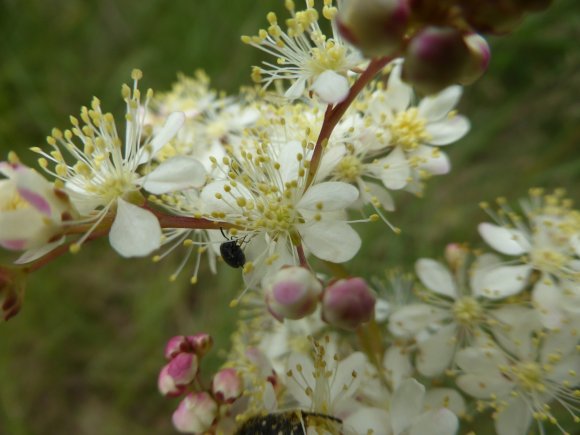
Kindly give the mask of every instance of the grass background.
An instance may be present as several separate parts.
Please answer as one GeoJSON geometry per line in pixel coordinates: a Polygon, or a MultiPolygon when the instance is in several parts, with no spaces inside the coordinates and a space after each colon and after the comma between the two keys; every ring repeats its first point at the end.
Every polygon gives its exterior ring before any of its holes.
{"type": "MultiPolygon", "coordinates": [[[[17,317],[0,326],[0,435],[74,434],[95,435],[171,433],[170,414],[178,402],[164,399],[156,393],[156,374],[163,362],[162,351],[165,340],[173,335],[204,330],[216,335],[216,349],[206,364],[216,365],[230,333],[234,316],[226,304],[238,290],[238,275],[221,267],[219,276],[202,278],[196,287],[189,286],[185,275],[170,285],[167,279],[176,264],[164,263],[151,267],[150,260],[120,260],[103,243],[97,242],[74,256],[67,256],[31,277],[23,310],[17,317]]],[[[14,148],[26,162],[34,162],[27,148],[42,145],[51,128],[68,126],[68,117],[90,102],[92,94],[101,97],[104,107],[121,114],[120,84],[127,81],[132,68],[139,67],[145,72],[144,85],[161,91],[169,88],[178,71],[191,74],[196,68],[205,68],[217,88],[232,92],[249,81],[250,65],[259,63],[260,53],[238,42],[240,34],[251,34],[264,24],[266,11],[280,8],[281,2],[273,0],[140,0],[103,0],[96,2],[77,0],[0,0],[0,155],[14,148]]],[[[381,224],[358,226],[365,240],[363,250],[348,268],[356,274],[381,274],[383,269],[401,265],[409,268],[417,256],[440,256],[446,242],[467,241],[477,244],[476,224],[486,218],[476,204],[503,195],[514,199],[525,195],[529,186],[566,187],[573,199],[579,200],[580,159],[580,6],[576,0],[557,0],[548,12],[529,17],[514,35],[492,41],[493,55],[489,74],[466,90],[460,109],[473,121],[470,136],[448,149],[454,168],[450,175],[432,179],[423,200],[402,194],[395,197],[399,209],[390,217],[404,232],[397,237],[381,224]]]]}

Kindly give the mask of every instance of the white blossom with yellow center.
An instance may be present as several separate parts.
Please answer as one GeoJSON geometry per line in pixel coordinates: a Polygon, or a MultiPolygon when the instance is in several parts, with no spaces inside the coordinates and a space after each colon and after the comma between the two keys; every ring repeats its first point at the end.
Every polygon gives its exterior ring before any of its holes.
{"type": "Polygon", "coordinates": [[[344,210],[358,198],[358,191],[354,186],[340,182],[322,182],[307,186],[308,163],[307,156],[311,151],[304,145],[296,141],[281,144],[259,142],[254,145],[245,144],[237,156],[232,152],[220,162],[214,159],[215,166],[222,168],[223,178],[208,185],[202,190],[201,197],[210,213],[210,218],[235,226],[230,232],[244,242],[248,260],[245,269],[246,274],[261,266],[255,272],[257,276],[264,276],[268,268],[288,264],[299,264],[295,246],[301,245],[318,258],[338,263],[350,260],[359,250],[361,243],[360,238],[347,222],[344,210]]]}
{"type": "Polygon", "coordinates": [[[508,354],[493,346],[483,346],[467,348],[459,352],[456,361],[461,371],[456,383],[463,391],[495,409],[495,428],[499,435],[526,435],[534,419],[539,424],[540,433],[544,433],[543,422],[556,427],[563,433],[568,433],[560,425],[549,403],[553,401],[559,403],[572,417],[575,423],[580,423],[580,392],[577,388],[580,384],[578,373],[580,369],[580,356],[577,345],[578,341],[577,330],[564,328],[557,332],[538,333],[542,326],[538,324],[529,329],[523,329],[521,337],[527,339],[513,344],[508,354]]]}
{"type": "Polygon", "coordinates": [[[205,173],[201,164],[194,159],[185,157],[176,157],[161,164],[144,176],[138,173],[141,166],[149,163],[154,154],[173,138],[184,122],[184,113],[174,112],[168,116],[164,126],[154,136],[150,136],[150,129],[145,123],[146,109],[153,92],[148,90],[144,104],[141,103],[141,94],[136,85],[143,74],[138,70],[133,70],[134,85],[132,89],[124,85],[121,92],[127,106],[125,136],[124,140],[119,136],[112,113],[102,113],[99,100],[94,98],[90,109],[85,107],[81,109],[81,121],[71,116],[72,129],[63,132],[55,128],[47,140],[53,150],[49,153],[39,148],[32,149],[42,156],[39,160],[40,166],[63,183],[66,191],[83,219],[75,223],[93,223],[92,227],[70,249],[77,250],[109,212],[115,212],[115,217],[109,232],[109,240],[115,250],[126,257],[147,255],[160,246],[161,230],[157,218],[150,212],[138,206],[145,201],[140,192],[141,188],[157,194],[193,186],[200,186],[205,180],[205,173]],[[69,165],[60,150],[66,150],[75,161],[69,165]],[[49,161],[55,164],[54,170],[49,169],[49,161]]]}
{"type": "Polygon", "coordinates": [[[461,86],[452,86],[435,95],[422,99],[417,106],[412,106],[413,92],[412,88],[401,80],[402,62],[396,61],[391,64],[391,70],[386,89],[380,85],[368,98],[366,112],[369,122],[369,128],[375,131],[378,139],[384,142],[385,147],[389,146],[391,150],[387,156],[377,161],[378,171],[385,186],[389,189],[395,190],[409,187],[413,183],[418,184],[418,180],[433,175],[447,174],[450,169],[449,158],[438,148],[456,141],[467,133],[470,127],[469,121],[464,117],[455,113],[454,108],[463,92],[461,86]]]}
{"type": "Polygon", "coordinates": [[[530,200],[522,204],[526,215],[522,216],[512,210],[502,197],[498,201],[500,208],[497,213],[492,212],[487,204],[483,206],[498,224],[484,223],[479,224],[479,233],[487,243],[498,252],[518,258],[508,264],[498,264],[492,274],[496,276],[497,290],[506,295],[521,292],[528,284],[533,284],[532,297],[545,326],[549,328],[557,328],[570,321],[577,321],[580,310],[580,225],[580,212],[571,208],[571,202],[565,198],[562,190],[545,196],[541,189],[531,189],[530,200]],[[529,281],[534,270],[539,276],[533,282],[529,281]]]}
{"type": "Polygon", "coordinates": [[[276,64],[264,62],[265,68],[255,67],[252,74],[253,79],[268,86],[277,79],[288,80],[294,82],[285,93],[286,98],[295,99],[302,97],[306,89],[311,90],[325,103],[334,104],[346,99],[349,89],[347,73],[361,64],[362,58],[357,50],[343,42],[336,29],[333,20],[337,13],[337,8],[332,4],[332,0],[325,0],[322,12],[323,17],[332,23],[333,35],[328,39],[319,26],[319,13],[314,7],[314,0],[306,0],[306,10],[296,11],[294,0],[286,0],[285,5],[292,17],[286,20],[286,31],[282,30],[275,13],[271,12],[267,16],[270,26],[266,29],[261,29],[256,37],[243,36],[242,41],[276,57],[276,64]]]}

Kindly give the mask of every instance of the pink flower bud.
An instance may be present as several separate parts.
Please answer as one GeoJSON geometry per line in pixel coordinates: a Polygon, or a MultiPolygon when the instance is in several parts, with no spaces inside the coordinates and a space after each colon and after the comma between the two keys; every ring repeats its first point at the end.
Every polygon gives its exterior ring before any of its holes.
{"type": "Polygon", "coordinates": [[[350,0],[342,7],[336,21],[341,35],[349,42],[358,48],[369,57],[389,56],[395,54],[402,46],[410,15],[410,11],[406,0],[350,0]]]}
{"type": "Polygon", "coordinates": [[[198,360],[195,354],[189,353],[180,353],[173,358],[167,365],[167,373],[173,380],[176,386],[187,385],[196,377],[198,370],[198,360]]]}
{"type": "Polygon", "coordinates": [[[165,358],[170,360],[178,354],[182,352],[193,352],[191,344],[188,339],[184,336],[173,336],[167,343],[165,349],[165,358]]]}
{"type": "Polygon", "coordinates": [[[158,388],[162,395],[170,397],[176,397],[182,394],[185,390],[185,386],[177,386],[174,381],[173,377],[169,375],[168,370],[168,365],[165,365],[162,369],[159,374],[158,381],[158,388]]]}
{"type": "Polygon", "coordinates": [[[456,29],[449,27],[436,27],[432,26],[426,28],[416,35],[408,45],[402,72],[402,78],[413,85],[418,91],[427,94],[437,93],[447,87],[458,82],[462,77],[470,58],[470,53],[461,33],[456,29]]]}
{"type": "Polygon", "coordinates": [[[456,243],[451,243],[446,246],[444,255],[447,262],[452,270],[457,270],[463,267],[466,261],[469,254],[469,250],[464,246],[460,244],[456,243]]]}
{"type": "Polygon", "coordinates": [[[374,309],[376,298],[374,293],[362,278],[354,277],[356,278],[343,279],[336,281],[325,289],[322,300],[322,317],[324,321],[334,326],[348,330],[353,330],[363,323],[367,322],[371,319],[374,309]]]}
{"type": "Polygon", "coordinates": [[[462,85],[467,85],[471,84],[480,78],[488,68],[491,56],[491,50],[486,40],[480,35],[474,33],[464,37],[464,40],[469,50],[469,58],[464,70],[459,81],[462,85]]]}
{"type": "Polygon", "coordinates": [[[76,214],[66,194],[58,189],[51,183],[34,170],[19,163],[0,162],[0,173],[9,178],[0,180],[0,245],[6,249],[19,251],[39,248],[60,238],[63,221],[70,219],[76,214]]]}
{"type": "Polygon", "coordinates": [[[322,286],[313,273],[307,269],[301,267],[294,266],[281,269],[263,284],[266,290],[265,297],[269,310],[276,319],[281,320],[284,318],[293,319],[300,319],[314,312],[318,303],[320,295],[322,291],[322,286]]]}
{"type": "Polygon", "coordinates": [[[211,427],[217,415],[217,404],[207,392],[200,392],[198,393],[190,393],[182,400],[173,415],[172,421],[175,427],[179,432],[186,433],[203,433],[211,427]]]}
{"type": "Polygon", "coordinates": [[[209,334],[205,333],[199,333],[194,335],[186,337],[192,347],[192,351],[199,357],[205,355],[212,348],[213,344],[213,338],[209,334]]]}
{"type": "Polygon", "coordinates": [[[227,368],[219,371],[214,377],[212,383],[212,390],[216,399],[220,402],[230,404],[234,402],[241,395],[243,390],[242,381],[234,368],[227,368]]]}

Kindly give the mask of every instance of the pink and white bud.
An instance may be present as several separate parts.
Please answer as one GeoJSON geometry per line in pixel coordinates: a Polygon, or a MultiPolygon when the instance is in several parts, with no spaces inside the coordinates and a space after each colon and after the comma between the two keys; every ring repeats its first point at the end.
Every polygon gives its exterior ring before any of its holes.
{"type": "Polygon", "coordinates": [[[451,243],[446,246],[444,255],[446,261],[449,265],[452,270],[455,271],[460,269],[466,264],[467,258],[469,254],[469,250],[466,246],[456,243],[451,243]]]}
{"type": "Polygon", "coordinates": [[[218,405],[207,392],[200,392],[198,393],[190,393],[182,400],[173,415],[172,420],[175,428],[180,432],[198,434],[203,433],[211,427],[217,415],[218,405]]]}
{"type": "Polygon", "coordinates": [[[192,346],[189,340],[184,336],[173,336],[167,343],[165,349],[165,358],[170,360],[180,353],[185,352],[193,352],[192,346]]]}
{"type": "Polygon", "coordinates": [[[358,48],[368,57],[391,56],[401,49],[410,15],[410,11],[407,0],[349,0],[342,6],[336,20],[338,29],[343,38],[358,48]]]}
{"type": "Polygon", "coordinates": [[[216,399],[221,403],[231,404],[238,398],[240,397],[243,391],[243,386],[242,381],[236,370],[232,368],[227,368],[219,371],[214,377],[212,383],[212,391],[216,399]]]}
{"type": "Polygon", "coordinates": [[[199,357],[205,355],[212,348],[213,344],[213,338],[209,334],[205,333],[199,333],[194,335],[186,337],[192,347],[192,351],[199,357]]]}
{"type": "Polygon", "coordinates": [[[282,268],[271,277],[264,282],[265,294],[266,303],[271,314],[280,321],[284,318],[293,319],[300,319],[314,312],[318,304],[322,290],[322,286],[314,274],[306,268],[295,266],[282,268]]]}
{"type": "Polygon", "coordinates": [[[169,397],[176,397],[182,394],[185,390],[185,386],[176,386],[174,379],[168,372],[168,366],[170,365],[165,365],[160,372],[158,378],[158,388],[162,395],[169,397]]]}
{"type": "Polygon", "coordinates": [[[196,376],[199,368],[197,356],[191,353],[180,353],[173,358],[167,365],[167,373],[173,380],[176,386],[188,385],[196,376]]]}
{"type": "Polygon", "coordinates": [[[488,68],[491,57],[491,50],[486,40],[479,34],[474,33],[464,37],[464,40],[469,50],[469,56],[468,61],[462,74],[459,83],[466,85],[472,84],[482,76],[488,68]]]}
{"type": "Polygon", "coordinates": [[[0,162],[0,173],[8,178],[0,181],[0,246],[10,250],[20,251],[39,248],[58,239],[62,231],[63,221],[71,219],[76,214],[66,194],[57,188],[34,170],[19,163],[0,162]]]}
{"type": "Polygon", "coordinates": [[[402,79],[411,84],[420,92],[426,94],[434,94],[453,84],[458,83],[462,77],[470,59],[469,49],[462,35],[457,29],[450,27],[441,27],[429,26],[414,36],[407,48],[402,73],[402,79]]]}
{"type": "Polygon", "coordinates": [[[325,322],[337,327],[348,330],[353,330],[362,324],[371,320],[374,310],[376,299],[374,292],[369,287],[364,279],[356,277],[355,278],[343,279],[337,281],[333,283],[325,289],[322,300],[322,317],[325,322]]]}

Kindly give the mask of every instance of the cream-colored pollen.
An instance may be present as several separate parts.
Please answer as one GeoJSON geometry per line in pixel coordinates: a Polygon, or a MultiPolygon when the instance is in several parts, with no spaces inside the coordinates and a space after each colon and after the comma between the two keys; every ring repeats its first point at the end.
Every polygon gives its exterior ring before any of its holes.
{"type": "Polygon", "coordinates": [[[390,127],[393,137],[393,142],[398,145],[403,147],[405,151],[411,151],[417,148],[422,143],[426,142],[430,136],[425,130],[426,120],[420,117],[418,113],[418,109],[413,107],[405,111],[398,113],[390,127]]]}
{"type": "Polygon", "coordinates": [[[30,204],[26,201],[15,191],[12,196],[9,197],[8,200],[3,203],[0,203],[0,210],[5,211],[13,211],[25,209],[30,207],[30,204]]]}
{"type": "Polygon", "coordinates": [[[331,39],[324,44],[324,47],[316,47],[311,50],[311,54],[312,58],[308,66],[311,71],[315,74],[319,74],[327,70],[339,71],[345,68],[343,66],[345,63],[346,47],[336,44],[331,39]]]}
{"type": "Polygon", "coordinates": [[[480,304],[475,298],[467,296],[459,299],[453,304],[452,310],[457,323],[464,325],[471,325],[476,324],[482,321],[484,311],[480,304]]]}
{"type": "Polygon", "coordinates": [[[360,159],[352,155],[344,156],[334,170],[340,180],[347,182],[352,182],[357,180],[362,175],[363,169],[363,164],[360,159]]]}
{"type": "Polygon", "coordinates": [[[527,362],[522,362],[510,368],[511,374],[515,377],[515,381],[525,390],[529,392],[539,392],[541,393],[545,391],[546,387],[544,383],[544,371],[538,362],[525,361],[527,362]]]}

